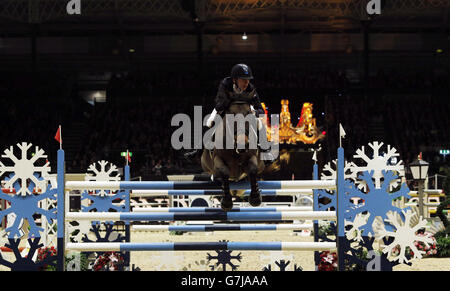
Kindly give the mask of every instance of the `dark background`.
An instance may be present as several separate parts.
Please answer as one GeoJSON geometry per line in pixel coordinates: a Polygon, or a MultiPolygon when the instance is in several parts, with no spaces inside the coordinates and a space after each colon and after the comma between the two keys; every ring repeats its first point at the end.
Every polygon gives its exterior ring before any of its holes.
{"type": "Polygon", "coordinates": [[[322,160],[335,159],[338,142],[338,124],[342,123],[348,135],[343,144],[349,159],[357,148],[377,139],[395,147],[407,166],[422,151],[424,159],[431,163],[430,176],[447,163],[438,150],[449,148],[450,27],[448,17],[450,5],[448,0],[396,1],[383,2],[381,15],[369,16],[365,10],[366,0],[297,1],[208,0],[186,1],[164,0],[81,0],[81,15],[68,15],[66,11],[67,0],[0,0],[0,100],[3,115],[0,133],[0,144],[3,149],[22,141],[32,142],[45,150],[52,166],[56,171],[56,150],[60,147],[54,138],[58,126],[62,125],[63,146],[67,155],[66,171],[84,173],[92,162],[105,159],[121,167],[124,161],[119,152],[132,151],[132,177],[140,176],[144,179],[160,179],[166,174],[200,173],[200,165],[182,160],[182,152],[173,150],[170,145],[170,137],[175,128],[170,126],[171,117],[177,113],[193,114],[193,105],[203,105],[204,116],[212,110],[219,80],[229,75],[232,65],[244,62],[252,68],[260,98],[269,106],[269,114],[280,113],[280,99],[289,99],[293,125],[297,124],[303,102],[312,102],[318,126],[328,134],[322,144],[322,160]],[[243,32],[249,37],[246,41],[242,39],[243,32]]]}

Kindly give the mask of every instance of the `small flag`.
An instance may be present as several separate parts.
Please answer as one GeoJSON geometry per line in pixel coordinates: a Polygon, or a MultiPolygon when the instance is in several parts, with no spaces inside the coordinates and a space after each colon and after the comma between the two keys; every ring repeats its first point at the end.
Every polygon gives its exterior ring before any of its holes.
{"type": "Polygon", "coordinates": [[[343,129],[342,124],[339,124],[339,144],[341,148],[342,146],[342,139],[345,138],[346,134],[344,128],[343,129]]]}
{"type": "Polygon", "coordinates": [[[340,138],[345,138],[346,134],[344,128],[343,129],[342,124],[339,124],[340,128],[339,127],[339,132],[340,138]]]}
{"type": "Polygon", "coordinates": [[[131,163],[132,152],[129,152],[129,150],[125,151],[127,152],[121,152],[121,156],[124,157],[125,157],[126,161],[127,166],[130,161],[131,163]]]}
{"type": "Polygon", "coordinates": [[[56,138],[54,139],[60,143],[60,148],[62,148],[62,143],[61,128],[61,124],[58,129],[54,138],[56,138]]]}

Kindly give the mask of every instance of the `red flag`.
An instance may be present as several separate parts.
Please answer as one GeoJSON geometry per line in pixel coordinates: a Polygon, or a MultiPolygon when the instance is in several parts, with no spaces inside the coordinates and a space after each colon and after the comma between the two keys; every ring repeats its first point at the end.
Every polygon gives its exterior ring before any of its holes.
{"type": "Polygon", "coordinates": [[[131,156],[128,150],[127,149],[127,153],[126,157],[127,161],[131,163],[131,156]]]}
{"type": "Polygon", "coordinates": [[[60,125],[55,136],[55,140],[59,142],[61,146],[62,144],[61,131],[61,127],[60,125]]]}

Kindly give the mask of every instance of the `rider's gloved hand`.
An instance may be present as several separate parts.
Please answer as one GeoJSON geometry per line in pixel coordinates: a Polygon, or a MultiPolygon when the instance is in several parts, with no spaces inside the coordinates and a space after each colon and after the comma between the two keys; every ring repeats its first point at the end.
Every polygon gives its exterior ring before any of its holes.
{"type": "Polygon", "coordinates": [[[216,109],[214,109],[211,114],[207,121],[206,122],[206,126],[210,128],[211,128],[212,124],[212,121],[213,123],[215,116],[216,118],[217,113],[216,109]]]}
{"type": "Polygon", "coordinates": [[[259,109],[255,110],[255,109],[252,104],[251,106],[250,104],[251,112],[254,114],[258,117],[263,117],[261,116],[265,114],[265,113],[263,109],[259,109]]]}

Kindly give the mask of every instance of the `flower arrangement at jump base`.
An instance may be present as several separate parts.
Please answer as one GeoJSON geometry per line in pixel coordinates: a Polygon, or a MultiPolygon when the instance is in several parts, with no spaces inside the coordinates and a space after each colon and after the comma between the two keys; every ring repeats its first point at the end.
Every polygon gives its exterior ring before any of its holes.
{"type": "MultiPolygon", "coordinates": [[[[55,247],[53,246],[51,247],[47,247],[39,248],[38,250],[37,257],[36,261],[39,262],[43,261],[47,258],[52,256],[56,256],[57,255],[57,251],[55,247]]],[[[39,269],[42,271],[56,271],[56,267],[54,266],[48,265],[44,265],[39,269]]]]}
{"type": "MultiPolygon", "coordinates": [[[[436,239],[433,237],[432,236],[433,242],[433,244],[428,246],[421,242],[415,242],[415,246],[421,251],[423,251],[425,252],[425,256],[429,256],[436,255],[437,253],[436,243],[436,239]]],[[[424,236],[427,234],[425,233],[423,234],[417,234],[420,236],[424,236]]],[[[410,252],[412,256],[414,254],[411,250],[410,252]]]]}
{"type": "Polygon", "coordinates": [[[318,270],[321,271],[336,271],[338,266],[337,261],[337,254],[336,252],[330,253],[330,251],[325,251],[321,253],[320,254],[320,262],[318,266],[318,270]]]}
{"type": "MultiPolygon", "coordinates": [[[[415,241],[414,244],[415,248],[420,252],[426,257],[428,256],[432,256],[437,254],[436,239],[432,236],[433,244],[427,245],[424,243],[420,241],[415,241]]],[[[409,247],[406,248],[406,253],[412,257],[414,257],[414,251],[409,247]]],[[[397,246],[393,249],[393,255],[396,256],[400,253],[400,248],[401,247],[397,246]]],[[[430,235],[430,234],[426,232],[424,233],[419,233],[416,235],[421,236],[425,236],[430,235]]]]}
{"type": "Polygon", "coordinates": [[[93,271],[116,271],[119,269],[119,265],[123,263],[124,259],[123,258],[119,253],[115,252],[105,252],[105,253],[101,255],[95,260],[93,268],[93,271]]]}

